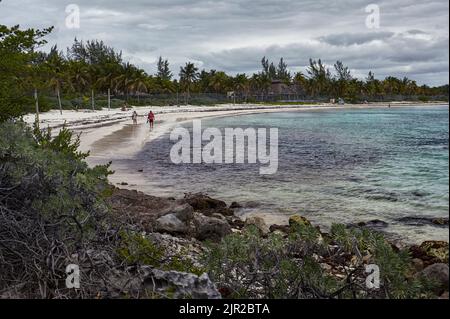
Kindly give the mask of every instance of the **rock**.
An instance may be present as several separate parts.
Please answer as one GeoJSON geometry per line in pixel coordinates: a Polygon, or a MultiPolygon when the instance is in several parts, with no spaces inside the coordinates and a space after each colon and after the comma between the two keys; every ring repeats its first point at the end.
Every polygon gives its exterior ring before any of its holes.
{"type": "Polygon", "coordinates": [[[156,230],[159,232],[165,232],[174,234],[175,233],[187,233],[189,229],[187,224],[181,220],[174,214],[168,214],[161,217],[156,220],[156,230]]]}
{"type": "Polygon", "coordinates": [[[205,240],[218,241],[225,236],[231,233],[231,228],[227,221],[213,217],[211,217],[195,213],[193,221],[194,227],[194,237],[199,240],[203,241],[205,240]]]}
{"type": "Polygon", "coordinates": [[[422,271],[424,268],[424,263],[421,259],[417,258],[413,258],[411,261],[413,266],[416,273],[422,271]]]}
{"type": "Polygon", "coordinates": [[[436,225],[443,226],[447,225],[448,227],[449,223],[449,218],[434,218],[433,220],[432,218],[432,223],[436,225]]]}
{"type": "Polygon", "coordinates": [[[443,227],[448,227],[449,223],[449,219],[447,218],[431,217],[405,216],[407,217],[402,217],[397,219],[397,221],[403,223],[407,225],[416,226],[423,226],[427,225],[443,227]]]}
{"type": "Polygon", "coordinates": [[[221,295],[209,278],[206,273],[200,276],[190,273],[186,273],[175,271],[165,271],[151,268],[150,266],[140,266],[138,267],[130,267],[123,271],[114,270],[108,277],[108,285],[106,295],[101,296],[104,298],[122,298],[125,296],[129,298],[170,298],[177,299],[181,298],[198,299],[220,299],[221,295]]]}
{"type": "Polygon", "coordinates": [[[226,203],[220,200],[215,199],[203,194],[200,193],[196,194],[185,194],[185,200],[188,204],[192,206],[194,210],[203,214],[203,215],[210,216],[214,213],[218,213],[225,216],[230,216],[234,215],[234,211],[227,207],[226,203]]]}
{"type": "Polygon", "coordinates": [[[388,223],[384,221],[378,219],[374,219],[366,222],[359,222],[357,225],[357,226],[362,227],[373,228],[377,229],[378,228],[384,228],[388,226],[388,223]]]}
{"type": "Polygon", "coordinates": [[[232,202],[229,208],[232,209],[237,209],[242,208],[242,205],[236,202],[232,202]]]}
{"type": "Polygon", "coordinates": [[[118,185],[125,186],[129,184],[126,182],[122,182],[118,185]]]}
{"type": "Polygon", "coordinates": [[[221,295],[209,278],[207,274],[205,273],[199,276],[193,274],[174,271],[164,271],[156,269],[153,269],[148,277],[144,279],[143,284],[147,291],[155,291],[175,299],[187,298],[192,299],[221,299],[221,295]]]}
{"type": "Polygon", "coordinates": [[[216,218],[226,221],[227,221],[226,217],[223,215],[218,213],[214,213],[210,216],[216,218]]]}
{"type": "Polygon", "coordinates": [[[197,211],[203,211],[201,210],[220,208],[227,207],[226,203],[222,201],[215,199],[212,198],[206,195],[199,193],[195,194],[186,194],[185,197],[186,201],[197,211]]]}
{"type": "Polygon", "coordinates": [[[449,265],[442,263],[437,263],[427,267],[419,274],[424,277],[424,278],[433,282],[437,284],[435,292],[439,295],[444,290],[448,290],[449,280],[449,265]]]}
{"type": "MultiPolygon", "coordinates": [[[[181,204],[174,206],[170,207],[170,209],[168,209],[168,214],[172,214],[176,216],[177,218],[186,223],[188,223],[193,217],[193,209],[190,205],[185,203],[186,204],[181,204]]],[[[161,214],[165,214],[164,210],[161,214]]]]}
{"type": "Polygon", "coordinates": [[[298,215],[294,215],[289,218],[289,225],[290,227],[299,226],[311,226],[311,224],[309,220],[308,220],[304,217],[297,214],[298,215]]]}
{"type": "Polygon", "coordinates": [[[274,232],[279,231],[283,233],[288,234],[290,231],[290,229],[288,225],[278,225],[274,224],[269,227],[270,232],[274,232]]]}
{"type": "Polygon", "coordinates": [[[424,241],[420,246],[420,247],[427,255],[435,258],[441,262],[448,263],[449,255],[449,244],[448,242],[440,241],[424,241]]]}
{"type": "Polygon", "coordinates": [[[249,226],[252,225],[256,227],[260,232],[261,235],[266,235],[270,232],[269,228],[265,222],[264,219],[258,216],[251,216],[253,217],[248,217],[245,221],[245,226],[249,226]]]}
{"type": "Polygon", "coordinates": [[[233,216],[228,216],[226,218],[229,224],[232,228],[241,229],[245,226],[245,222],[241,219],[237,217],[233,216]]]}

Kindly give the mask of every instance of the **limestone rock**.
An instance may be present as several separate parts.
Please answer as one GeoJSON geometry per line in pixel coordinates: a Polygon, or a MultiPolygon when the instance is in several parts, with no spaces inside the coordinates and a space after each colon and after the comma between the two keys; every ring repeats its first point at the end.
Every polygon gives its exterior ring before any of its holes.
{"type": "Polygon", "coordinates": [[[256,227],[262,235],[266,235],[270,232],[269,228],[262,217],[256,216],[250,216],[252,217],[248,217],[245,221],[245,225],[247,226],[252,225],[256,227]]]}
{"type": "Polygon", "coordinates": [[[218,241],[225,236],[231,233],[231,228],[227,221],[213,217],[205,216],[201,214],[195,213],[193,221],[194,229],[194,237],[199,240],[203,241],[205,240],[218,241]]]}
{"type": "Polygon", "coordinates": [[[292,216],[289,219],[289,225],[290,227],[299,226],[311,226],[311,224],[309,220],[304,217],[300,215],[297,214],[292,216]]]}
{"type": "Polygon", "coordinates": [[[449,267],[447,264],[441,263],[437,263],[427,267],[421,272],[420,273],[423,277],[436,283],[437,285],[436,293],[439,294],[444,290],[448,289],[449,281],[449,267]]]}

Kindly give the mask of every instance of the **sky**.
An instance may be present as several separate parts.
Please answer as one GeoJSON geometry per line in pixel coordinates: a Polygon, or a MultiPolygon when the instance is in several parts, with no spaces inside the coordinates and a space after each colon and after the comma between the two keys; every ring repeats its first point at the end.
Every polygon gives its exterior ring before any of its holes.
{"type": "Polygon", "coordinates": [[[243,73],[251,74],[260,70],[263,55],[276,63],[282,56],[292,72],[305,71],[309,58],[320,59],[330,67],[339,59],[349,66],[354,76],[364,78],[371,69],[380,80],[389,75],[414,79],[418,84],[439,85],[449,83],[449,0],[387,0],[383,1],[357,0],[147,0],[0,0],[0,24],[11,26],[19,24],[24,28],[42,28],[55,25],[55,29],[48,39],[49,43],[44,50],[55,44],[62,50],[71,45],[75,37],[81,40],[102,40],[108,45],[122,51],[124,60],[132,62],[151,74],[155,73],[158,56],[168,58],[173,73],[177,76],[181,65],[190,60],[201,69],[213,69],[225,71],[230,74],[243,73]],[[66,12],[67,5],[75,4],[80,12],[79,28],[73,28],[73,11],[66,12]],[[374,19],[379,9],[379,20],[374,19]]]}

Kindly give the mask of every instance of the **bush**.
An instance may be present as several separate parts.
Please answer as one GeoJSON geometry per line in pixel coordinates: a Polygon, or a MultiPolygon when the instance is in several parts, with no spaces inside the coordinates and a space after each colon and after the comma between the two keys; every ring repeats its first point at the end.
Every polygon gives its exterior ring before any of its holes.
{"type": "Polygon", "coordinates": [[[119,259],[128,266],[136,266],[145,265],[164,270],[171,270],[196,274],[201,275],[204,271],[204,270],[194,265],[192,261],[179,255],[170,256],[164,248],[156,245],[144,236],[135,232],[127,231],[129,232],[123,231],[120,235],[120,243],[117,251],[119,259]]]}
{"type": "Polygon", "coordinates": [[[320,266],[313,258],[303,253],[309,250],[304,248],[306,244],[293,237],[287,241],[277,234],[271,234],[266,238],[261,238],[259,231],[252,226],[245,229],[242,234],[232,234],[224,238],[220,244],[210,244],[210,252],[204,256],[203,261],[212,280],[216,282],[222,291],[225,291],[227,296],[233,298],[324,298],[336,289],[337,282],[323,272],[320,266]]]}
{"type": "Polygon", "coordinates": [[[296,225],[291,228],[289,236],[285,238],[277,234],[269,234],[265,239],[255,227],[246,228],[242,234],[232,234],[226,237],[218,244],[210,244],[210,252],[204,255],[203,262],[212,280],[216,282],[220,291],[230,298],[419,298],[430,297],[433,286],[421,278],[412,276],[410,256],[404,251],[396,252],[380,234],[364,229],[348,229],[343,225],[333,225],[330,235],[323,234],[316,228],[310,225],[296,225]],[[381,285],[379,289],[369,289],[365,284],[366,277],[365,268],[366,264],[377,264],[380,269],[381,285]],[[324,271],[321,265],[325,261],[340,273],[340,278],[324,271]]]}
{"type": "MultiPolygon", "coordinates": [[[[31,130],[23,124],[3,123],[0,127],[0,291],[21,284],[20,292],[28,296],[53,297],[65,294],[65,268],[75,258],[80,263],[88,261],[87,249],[105,246],[110,240],[107,232],[109,225],[107,221],[108,209],[104,200],[109,190],[107,179],[109,173],[108,166],[98,166],[90,169],[83,160],[87,154],[76,152],[79,142],[68,130],[64,129],[52,139],[50,131],[31,130]]],[[[81,290],[80,294],[88,292],[81,290]]]]}

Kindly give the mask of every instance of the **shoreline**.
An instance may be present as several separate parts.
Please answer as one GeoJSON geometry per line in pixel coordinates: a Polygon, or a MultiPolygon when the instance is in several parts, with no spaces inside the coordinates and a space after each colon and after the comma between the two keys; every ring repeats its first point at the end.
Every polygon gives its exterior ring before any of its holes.
{"type": "MultiPolygon", "coordinates": [[[[140,191],[150,195],[161,196],[158,192],[150,192],[146,186],[148,182],[139,171],[119,162],[124,163],[126,159],[132,158],[149,142],[169,132],[175,125],[187,123],[195,119],[212,118],[245,115],[259,113],[305,111],[315,111],[349,109],[364,109],[387,108],[387,104],[375,104],[337,105],[324,104],[318,105],[283,106],[239,105],[226,105],[210,107],[166,107],[160,108],[146,107],[131,109],[127,111],[112,111],[108,116],[104,115],[105,111],[98,112],[97,116],[90,120],[80,119],[81,116],[75,117],[67,121],[67,127],[77,133],[81,133],[80,146],[81,151],[91,151],[87,161],[90,166],[105,164],[112,161],[111,168],[115,173],[109,177],[110,183],[121,188],[140,191]],[[151,108],[156,115],[155,129],[150,132],[145,121],[145,115],[151,108]],[[139,113],[138,125],[132,125],[131,114],[134,109],[139,113]]],[[[431,104],[415,103],[392,103],[391,108],[416,107],[425,108],[429,106],[448,106],[448,103],[435,103],[431,104]]],[[[43,117],[45,123],[52,122],[54,128],[58,128],[58,119],[47,120],[43,117]]],[[[170,196],[178,198],[184,194],[174,194],[170,196]]],[[[81,115],[89,114],[92,118],[92,113],[88,112],[81,115]]]]}

